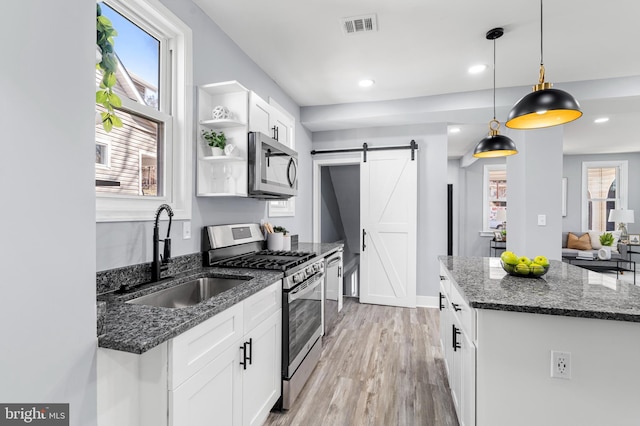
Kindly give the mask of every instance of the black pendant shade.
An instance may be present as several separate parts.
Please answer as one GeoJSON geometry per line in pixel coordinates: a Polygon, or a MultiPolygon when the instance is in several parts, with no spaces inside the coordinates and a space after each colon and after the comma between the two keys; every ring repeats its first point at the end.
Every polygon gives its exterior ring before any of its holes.
{"type": "Polygon", "coordinates": [[[507,127],[515,129],[533,129],[550,127],[567,123],[578,119],[582,114],[579,104],[573,96],[566,92],[561,90],[550,88],[533,91],[518,101],[510,111],[507,122],[505,123],[507,127]]]}
{"type": "Polygon", "coordinates": [[[500,122],[496,119],[495,106],[495,53],[495,40],[503,35],[504,31],[502,28],[495,28],[487,32],[486,37],[489,40],[493,40],[494,44],[493,75],[493,108],[494,117],[489,123],[489,135],[482,139],[477,145],[474,151],[473,156],[477,158],[489,158],[510,156],[518,153],[515,143],[508,137],[499,134],[500,122]]]}
{"type": "Polygon", "coordinates": [[[552,84],[545,81],[545,71],[543,57],[543,2],[540,0],[540,65],[539,82],[533,87],[533,91],[518,101],[511,110],[505,124],[508,128],[517,129],[532,129],[545,128],[565,124],[580,118],[582,114],[579,104],[573,96],[564,91],[551,88],[552,84]]]}
{"type": "Polygon", "coordinates": [[[515,143],[509,138],[503,135],[497,134],[495,135],[489,135],[482,139],[475,148],[473,156],[479,158],[487,158],[502,157],[517,154],[517,149],[515,143]]]}

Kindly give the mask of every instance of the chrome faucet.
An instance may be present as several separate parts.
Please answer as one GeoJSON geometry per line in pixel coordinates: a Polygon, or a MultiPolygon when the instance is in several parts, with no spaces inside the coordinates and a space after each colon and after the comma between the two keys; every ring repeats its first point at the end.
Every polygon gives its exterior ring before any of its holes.
{"type": "Polygon", "coordinates": [[[156,212],[154,229],[153,230],[153,259],[151,273],[152,277],[150,282],[158,282],[161,278],[161,272],[168,269],[168,264],[170,261],[171,256],[170,252],[171,250],[170,229],[171,231],[172,218],[174,214],[170,206],[166,204],[161,204],[156,212]],[[159,239],[159,219],[160,215],[163,210],[166,210],[169,217],[169,222],[166,239],[162,240],[159,239]],[[159,244],[161,240],[164,244],[164,254],[162,257],[159,252],[159,244]]]}

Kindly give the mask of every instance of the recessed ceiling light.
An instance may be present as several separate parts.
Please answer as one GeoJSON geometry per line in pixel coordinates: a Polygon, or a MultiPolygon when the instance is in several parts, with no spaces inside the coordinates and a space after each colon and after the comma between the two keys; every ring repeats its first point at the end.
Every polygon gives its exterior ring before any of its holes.
{"type": "Polygon", "coordinates": [[[369,79],[366,79],[359,81],[359,86],[362,87],[370,87],[374,85],[374,80],[369,79]]]}
{"type": "Polygon", "coordinates": [[[462,130],[458,127],[451,127],[450,129],[449,127],[449,132],[452,133],[458,133],[462,130]]]}
{"type": "Polygon", "coordinates": [[[486,70],[487,69],[487,65],[483,64],[479,64],[477,65],[471,66],[468,70],[469,73],[472,74],[477,74],[482,72],[486,70]]]}
{"type": "Polygon", "coordinates": [[[607,117],[602,117],[594,120],[594,123],[600,124],[609,121],[609,118],[607,117]]]}

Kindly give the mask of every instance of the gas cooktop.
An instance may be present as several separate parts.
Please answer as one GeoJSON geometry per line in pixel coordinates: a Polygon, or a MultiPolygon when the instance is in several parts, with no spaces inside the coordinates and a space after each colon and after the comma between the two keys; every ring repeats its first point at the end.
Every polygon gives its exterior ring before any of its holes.
{"type": "Polygon", "coordinates": [[[231,267],[237,267],[259,269],[279,270],[284,272],[304,263],[316,257],[315,253],[288,251],[282,251],[262,250],[259,251],[227,259],[220,260],[213,263],[214,266],[231,267]]]}

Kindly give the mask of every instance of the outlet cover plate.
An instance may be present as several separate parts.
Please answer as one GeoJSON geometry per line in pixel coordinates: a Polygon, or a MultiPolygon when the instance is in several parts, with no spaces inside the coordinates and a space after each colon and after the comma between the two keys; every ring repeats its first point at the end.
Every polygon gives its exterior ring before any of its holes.
{"type": "Polygon", "coordinates": [[[186,221],[184,222],[183,223],[183,239],[190,239],[191,237],[191,223],[190,221],[186,221]]]}
{"type": "Polygon", "coordinates": [[[571,379],[571,352],[551,351],[551,377],[554,378],[567,379],[571,379]]]}

